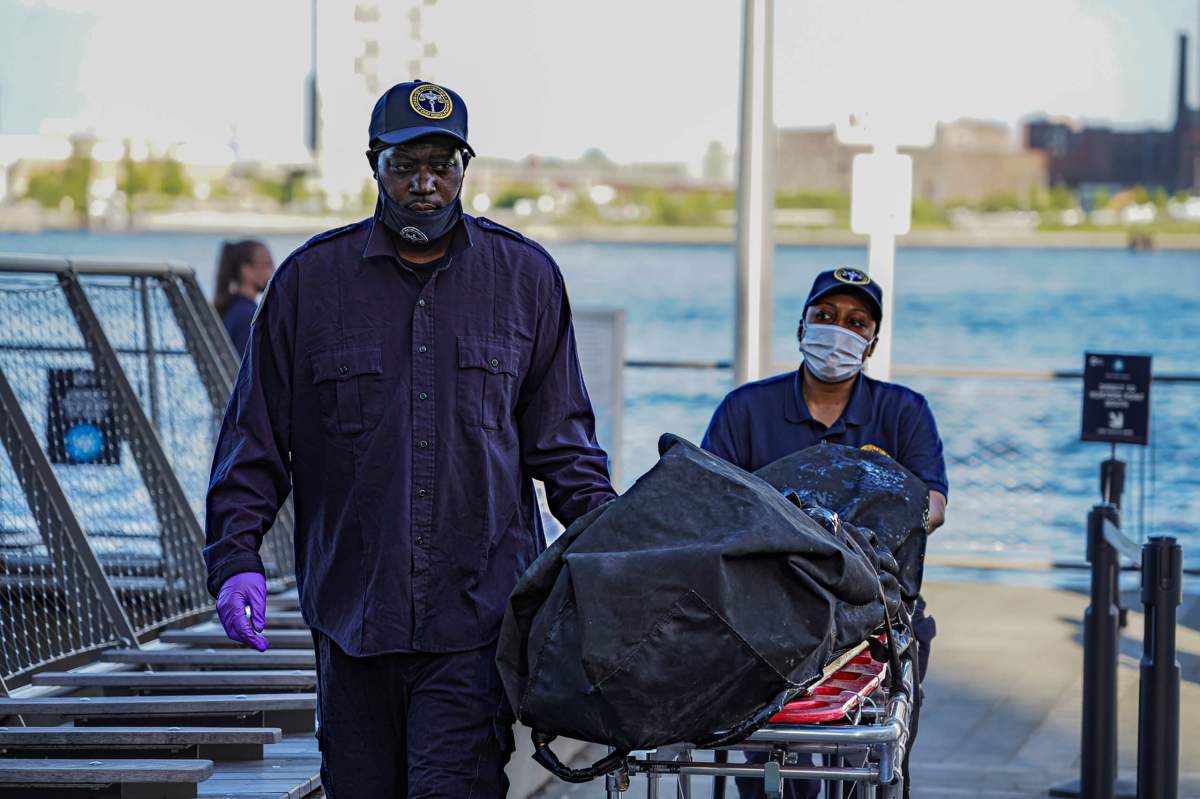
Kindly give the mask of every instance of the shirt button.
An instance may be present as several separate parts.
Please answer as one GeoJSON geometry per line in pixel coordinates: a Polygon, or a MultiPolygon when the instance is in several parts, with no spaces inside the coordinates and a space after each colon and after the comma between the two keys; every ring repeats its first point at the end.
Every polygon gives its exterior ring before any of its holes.
{"type": "Polygon", "coordinates": [[[420,400],[424,401],[428,399],[428,394],[424,392],[421,392],[418,396],[420,400]]]}
{"type": "Polygon", "coordinates": [[[498,359],[494,358],[490,359],[490,364],[493,368],[498,367],[499,363],[498,359]]]}
{"type": "Polygon", "coordinates": [[[426,448],[429,446],[429,442],[426,440],[421,440],[419,443],[419,447],[422,448],[426,448]]]}
{"type": "Polygon", "coordinates": [[[418,536],[415,540],[416,544],[421,545],[422,545],[424,540],[422,536],[418,536]]]}
{"type": "Polygon", "coordinates": [[[425,299],[421,298],[419,298],[417,304],[418,306],[423,307],[427,304],[426,303],[425,299]]]}
{"type": "Polygon", "coordinates": [[[339,374],[346,374],[349,370],[348,366],[343,364],[338,367],[339,374]]]}
{"type": "Polygon", "coordinates": [[[418,351],[421,353],[426,353],[428,348],[424,345],[420,345],[422,346],[419,346],[418,351]]]}
{"type": "Polygon", "coordinates": [[[422,497],[422,498],[426,496],[428,492],[424,489],[419,489],[417,493],[418,497],[422,497]]]}

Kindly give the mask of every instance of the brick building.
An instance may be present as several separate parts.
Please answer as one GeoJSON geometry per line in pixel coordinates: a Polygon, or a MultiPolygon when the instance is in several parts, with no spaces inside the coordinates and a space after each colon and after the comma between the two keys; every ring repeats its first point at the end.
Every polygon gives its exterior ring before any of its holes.
{"type": "Polygon", "coordinates": [[[1197,189],[1200,169],[1200,111],[1191,109],[1187,103],[1187,35],[1181,34],[1179,38],[1174,125],[1168,130],[1153,129],[1124,131],[1105,126],[1085,126],[1070,120],[1038,119],[1026,123],[1024,139],[1027,147],[1046,154],[1051,183],[1077,187],[1090,184],[1159,187],[1172,191],[1197,189]]]}
{"type": "MultiPolygon", "coordinates": [[[[1002,124],[976,120],[960,120],[938,124],[933,145],[927,148],[901,148],[913,161],[913,197],[940,203],[956,201],[977,201],[995,193],[1009,193],[1024,196],[1047,186],[1046,157],[1041,153],[1018,150],[1010,139],[1008,128],[1002,124]]],[[[831,126],[817,129],[783,129],[778,134],[777,187],[781,190],[831,191],[850,193],[853,157],[868,148],[841,144],[831,126]]]]}

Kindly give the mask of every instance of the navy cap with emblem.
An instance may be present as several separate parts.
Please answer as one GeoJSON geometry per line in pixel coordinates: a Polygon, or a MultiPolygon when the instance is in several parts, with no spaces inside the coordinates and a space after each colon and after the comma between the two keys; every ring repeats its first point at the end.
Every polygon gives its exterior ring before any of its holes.
{"type": "Polygon", "coordinates": [[[821,297],[834,293],[853,293],[862,298],[870,310],[876,322],[882,321],[882,289],[864,271],[853,268],[840,268],[822,272],[815,279],[805,304],[804,311],[821,297]]]}
{"type": "Polygon", "coordinates": [[[423,136],[438,134],[450,136],[462,144],[472,156],[476,155],[467,138],[467,108],[461,97],[451,89],[424,81],[413,81],[395,85],[380,97],[372,112],[369,128],[369,146],[374,148],[381,144],[392,145],[404,143],[423,136]]]}

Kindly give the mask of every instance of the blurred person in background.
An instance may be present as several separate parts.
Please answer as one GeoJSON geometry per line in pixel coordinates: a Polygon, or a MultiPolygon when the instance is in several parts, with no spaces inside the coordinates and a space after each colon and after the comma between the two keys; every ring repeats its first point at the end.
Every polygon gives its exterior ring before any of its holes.
{"type": "MultiPolygon", "coordinates": [[[[714,413],[701,447],[750,472],[808,447],[825,442],[872,450],[890,457],[921,479],[928,489],[927,531],[932,532],[944,523],[948,489],[942,444],[930,406],[922,395],[902,385],[875,380],[861,373],[876,346],[882,314],[882,290],[864,271],[844,268],[821,272],[814,281],[803,310],[797,333],[803,360],[800,369],[741,386],[728,394],[714,413]]],[[[919,679],[923,679],[928,667],[930,644],[937,631],[933,618],[925,615],[925,601],[918,597],[912,627],[919,646],[919,679]]],[[[817,797],[820,782],[794,779],[785,783],[786,798],[817,797]]],[[[740,797],[763,797],[763,782],[757,779],[737,778],[740,797]]],[[[750,753],[747,762],[765,762],[765,753],[750,753]]],[[[914,714],[910,741],[915,739],[917,718],[914,714]]]]}
{"type": "Polygon", "coordinates": [[[266,288],[274,271],[273,259],[266,245],[254,238],[240,241],[224,243],[219,258],[213,304],[224,324],[227,332],[239,355],[244,351],[249,334],[251,322],[256,311],[258,297],[266,288]]]}
{"type": "Polygon", "coordinates": [[[461,191],[468,158],[467,109],[460,95],[435,84],[417,82],[395,85],[380,98],[369,121],[367,157],[379,190],[375,217],[315,236],[286,259],[270,282],[250,337],[215,452],[206,516],[208,587],[229,638],[265,650],[266,585],[259,547],[290,490],[294,495],[297,585],[303,617],[313,632],[317,670],[317,727],[323,788],[330,799],[369,797],[501,797],[507,794],[506,764],[513,749],[512,717],[495,664],[496,644],[508,596],[525,570],[546,546],[533,480],[543,481],[550,510],[564,525],[614,498],[606,455],[596,442],[594,414],[583,381],[563,276],[546,250],[514,230],[462,212],[461,191]]]}

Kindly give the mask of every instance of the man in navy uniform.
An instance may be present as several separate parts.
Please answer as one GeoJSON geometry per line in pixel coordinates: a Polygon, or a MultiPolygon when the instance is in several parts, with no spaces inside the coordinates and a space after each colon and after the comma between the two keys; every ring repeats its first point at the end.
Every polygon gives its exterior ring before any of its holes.
{"type": "Polygon", "coordinates": [[[467,139],[467,109],[461,97],[443,86],[417,81],[394,86],[380,98],[371,116],[367,157],[380,191],[375,217],[316,236],[293,253],[276,272],[258,313],[217,445],[206,507],[208,586],[229,637],[265,650],[265,572],[257,549],[290,490],[294,490],[296,571],[302,614],[313,630],[318,669],[318,726],[324,790],[331,799],[367,797],[495,797],[507,793],[503,769],[512,751],[512,720],[494,664],[495,644],[508,594],[545,545],[533,480],[543,480],[551,510],[564,525],[613,497],[605,454],[595,441],[593,414],[581,374],[563,276],[545,249],[508,228],[463,214],[460,196],[465,167],[474,153],[467,139]]]}
{"type": "MultiPolygon", "coordinates": [[[[741,386],[727,395],[714,414],[702,442],[703,448],[751,472],[793,453],[824,441],[873,450],[890,456],[926,483],[929,493],[928,531],[932,531],[944,523],[948,486],[941,442],[932,413],[923,396],[901,385],[874,380],[860,373],[875,347],[882,314],[882,292],[878,284],[860,270],[845,268],[822,272],[816,277],[807,299],[797,333],[804,359],[800,369],[741,386]]],[[[918,599],[913,628],[919,643],[919,671],[922,678],[927,668],[930,642],[937,631],[932,618],[924,616],[924,600],[918,599]]],[[[816,796],[817,782],[792,782],[788,794],[816,796]]],[[[738,780],[741,796],[762,795],[761,781],[738,780]]]]}

